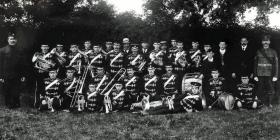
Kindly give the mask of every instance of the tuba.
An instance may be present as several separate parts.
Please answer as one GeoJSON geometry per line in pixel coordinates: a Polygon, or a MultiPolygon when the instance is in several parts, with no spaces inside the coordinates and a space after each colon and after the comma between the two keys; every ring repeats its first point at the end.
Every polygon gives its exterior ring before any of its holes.
{"type": "Polygon", "coordinates": [[[47,72],[49,68],[56,66],[54,65],[56,64],[50,61],[51,60],[46,60],[46,57],[47,59],[50,55],[50,53],[47,54],[43,56],[34,55],[32,59],[32,62],[35,62],[35,66],[34,67],[40,70],[47,72]]]}

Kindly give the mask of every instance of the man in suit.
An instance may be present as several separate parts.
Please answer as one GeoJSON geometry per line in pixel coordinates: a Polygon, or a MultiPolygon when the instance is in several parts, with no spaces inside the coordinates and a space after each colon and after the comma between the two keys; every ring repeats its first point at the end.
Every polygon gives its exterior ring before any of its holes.
{"type": "Polygon", "coordinates": [[[10,108],[15,108],[20,107],[20,82],[26,81],[25,80],[24,72],[25,70],[23,66],[24,62],[22,61],[24,60],[20,51],[18,50],[17,46],[17,40],[14,34],[12,34],[8,36],[8,45],[2,48],[0,48],[0,83],[3,91],[0,91],[0,93],[4,95],[4,101],[6,105],[10,108]]]}
{"type": "Polygon", "coordinates": [[[243,75],[247,75],[251,77],[251,79],[253,75],[253,71],[254,55],[255,53],[253,49],[249,46],[248,45],[248,41],[246,37],[242,37],[244,38],[241,38],[240,45],[239,45],[235,48],[234,49],[232,55],[233,53],[233,64],[232,78],[236,78],[238,82],[239,80],[240,82],[240,76],[243,75]]]}

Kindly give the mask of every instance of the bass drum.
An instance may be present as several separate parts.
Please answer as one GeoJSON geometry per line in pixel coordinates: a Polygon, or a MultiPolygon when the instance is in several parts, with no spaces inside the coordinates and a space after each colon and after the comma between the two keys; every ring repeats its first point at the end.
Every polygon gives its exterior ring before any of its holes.
{"type": "Polygon", "coordinates": [[[228,110],[228,111],[233,109],[235,104],[235,99],[231,94],[227,93],[225,93],[221,94],[218,98],[218,106],[222,108],[223,109],[228,110]]]}

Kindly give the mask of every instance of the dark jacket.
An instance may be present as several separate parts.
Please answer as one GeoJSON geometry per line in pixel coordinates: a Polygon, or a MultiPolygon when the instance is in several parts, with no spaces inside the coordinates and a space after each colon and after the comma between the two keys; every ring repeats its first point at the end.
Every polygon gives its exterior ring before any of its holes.
{"type": "Polygon", "coordinates": [[[0,78],[18,78],[23,76],[24,74],[26,69],[23,66],[26,64],[24,63],[23,54],[15,47],[17,46],[10,46],[8,45],[0,49],[0,78]]]}

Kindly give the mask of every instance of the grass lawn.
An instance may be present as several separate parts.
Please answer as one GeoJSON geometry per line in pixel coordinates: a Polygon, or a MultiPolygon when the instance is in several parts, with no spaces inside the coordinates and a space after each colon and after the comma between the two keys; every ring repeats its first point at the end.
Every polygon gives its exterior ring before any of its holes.
{"type": "Polygon", "coordinates": [[[125,113],[101,114],[95,113],[91,114],[87,113],[75,114],[63,112],[50,113],[46,112],[45,113],[39,112],[34,109],[26,108],[11,110],[4,108],[0,108],[0,133],[1,139],[224,139],[228,138],[233,139],[280,139],[280,106],[278,105],[271,109],[266,107],[259,110],[229,111],[206,111],[190,114],[185,113],[181,114],[156,115],[150,116],[141,116],[137,114],[125,113]]]}

